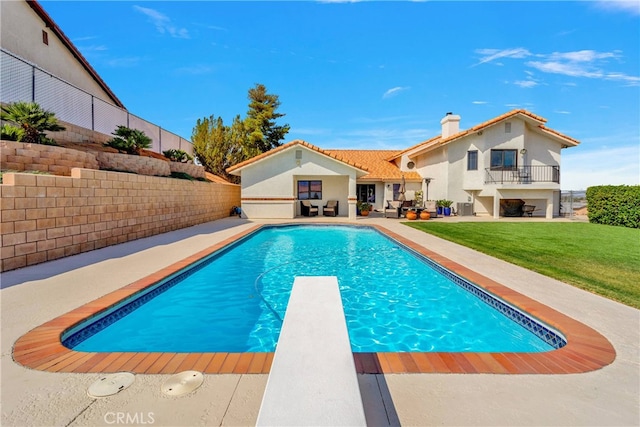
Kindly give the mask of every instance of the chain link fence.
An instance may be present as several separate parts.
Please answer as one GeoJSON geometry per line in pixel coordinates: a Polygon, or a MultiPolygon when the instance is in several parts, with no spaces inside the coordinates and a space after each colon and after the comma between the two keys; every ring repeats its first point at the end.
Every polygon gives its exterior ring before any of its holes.
{"type": "Polygon", "coordinates": [[[146,135],[152,139],[152,150],[159,153],[169,149],[181,149],[193,155],[193,150],[191,142],[106,101],[95,96],[53,75],[6,50],[2,48],[0,59],[0,100],[4,103],[10,103],[19,101],[36,102],[45,109],[54,112],[59,120],[104,134],[109,135],[120,125],[144,131],[146,135]]]}

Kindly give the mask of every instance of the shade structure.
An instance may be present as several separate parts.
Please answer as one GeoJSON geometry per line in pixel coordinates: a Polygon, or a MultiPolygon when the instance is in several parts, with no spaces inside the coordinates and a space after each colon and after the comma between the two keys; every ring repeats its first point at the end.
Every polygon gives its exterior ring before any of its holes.
{"type": "Polygon", "coordinates": [[[404,201],[406,200],[405,193],[406,189],[405,188],[405,178],[403,174],[402,177],[399,192],[400,192],[400,196],[398,198],[399,201],[404,201]]]}

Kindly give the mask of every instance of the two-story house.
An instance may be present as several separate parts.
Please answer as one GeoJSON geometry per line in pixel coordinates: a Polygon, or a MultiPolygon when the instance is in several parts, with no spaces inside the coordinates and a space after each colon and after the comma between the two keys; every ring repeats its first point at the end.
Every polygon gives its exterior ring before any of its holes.
{"type": "Polygon", "coordinates": [[[357,201],[370,201],[376,209],[384,209],[389,201],[400,198],[400,186],[404,181],[404,198],[411,201],[420,190],[424,200],[448,199],[470,208],[465,213],[498,217],[505,215],[510,202],[519,202],[534,206],[536,215],[551,218],[560,214],[560,170],[562,149],[578,145],[578,141],[545,126],[545,119],[525,110],[514,110],[465,130],[459,128],[460,116],[449,113],[441,120],[442,134],[403,150],[325,150],[303,141],[294,141],[229,168],[229,172],[242,177],[242,209],[247,218],[293,218],[301,213],[299,201],[310,199],[314,205],[322,206],[329,200],[339,200],[339,215],[355,219],[357,201]]]}

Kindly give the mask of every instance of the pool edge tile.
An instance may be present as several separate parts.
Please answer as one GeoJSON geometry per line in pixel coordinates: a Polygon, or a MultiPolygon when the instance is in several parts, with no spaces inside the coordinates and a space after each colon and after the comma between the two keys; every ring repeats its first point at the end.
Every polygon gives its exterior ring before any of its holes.
{"type": "MultiPolygon", "coordinates": [[[[616,359],[616,351],[609,341],[594,329],[537,301],[456,263],[377,224],[356,225],[350,223],[344,225],[373,228],[439,264],[483,289],[561,332],[568,343],[560,349],[541,353],[404,353],[353,353],[358,373],[482,373],[505,374],[567,374],[595,371],[610,364],[616,359]]],[[[53,319],[26,333],[15,342],[12,351],[13,361],[28,368],[51,372],[113,372],[121,369],[137,373],[152,373],[163,374],[195,368],[208,374],[242,373],[247,374],[269,373],[274,353],[243,353],[191,353],[184,357],[182,353],[145,353],[127,352],[97,353],[79,352],[63,347],[60,340],[65,331],[84,320],[110,308],[122,300],[142,291],[167,276],[176,273],[201,259],[260,229],[264,225],[256,225],[141,279],[133,282],[53,319]]]]}

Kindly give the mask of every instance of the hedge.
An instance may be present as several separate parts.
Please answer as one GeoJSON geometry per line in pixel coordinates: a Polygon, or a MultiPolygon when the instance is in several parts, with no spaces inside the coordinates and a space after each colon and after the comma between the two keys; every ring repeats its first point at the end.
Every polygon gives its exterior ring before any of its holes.
{"type": "Polygon", "coordinates": [[[628,227],[631,228],[640,228],[640,186],[630,186],[624,185],[616,186],[609,185],[605,186],[597,186],[587,188],[586,195],[588,206],[588,218],[591,223],[628,227]]]}

